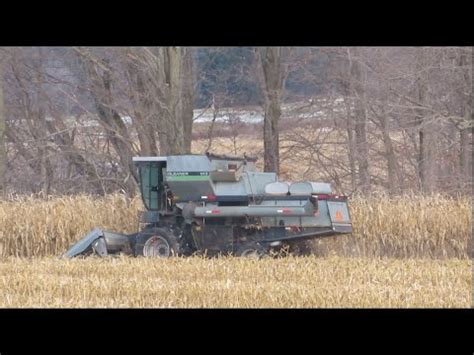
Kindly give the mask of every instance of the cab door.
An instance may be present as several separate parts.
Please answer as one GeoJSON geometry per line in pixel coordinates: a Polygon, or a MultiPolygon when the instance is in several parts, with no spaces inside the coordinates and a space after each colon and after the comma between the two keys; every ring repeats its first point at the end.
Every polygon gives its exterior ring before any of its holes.
{"type": "Polygon", "coordinates": [[[163,206],[163,198],[162,198],[164,190],[163,181],[163,174],[162,169],[166,166],[166,162],[140,162],[138,166],[140,181],[140,188],[142,199],[147,210],[161,210],[163,206]]]}

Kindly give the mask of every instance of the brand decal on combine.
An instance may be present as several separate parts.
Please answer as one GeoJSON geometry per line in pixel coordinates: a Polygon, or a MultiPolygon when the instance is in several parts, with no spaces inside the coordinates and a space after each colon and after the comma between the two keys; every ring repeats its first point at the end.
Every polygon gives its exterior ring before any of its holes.
{"type": "Polygon", "coordinates": [[[208,180],[209,178],[209,172],[167,172],[167,180],[170,181],[191,181],[204,180],[208,180]]]}

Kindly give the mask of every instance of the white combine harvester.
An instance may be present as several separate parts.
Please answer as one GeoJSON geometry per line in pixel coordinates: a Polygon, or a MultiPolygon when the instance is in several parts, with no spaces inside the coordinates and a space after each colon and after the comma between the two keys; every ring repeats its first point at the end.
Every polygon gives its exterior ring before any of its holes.
{"type": "Polygon", "coordinates": [[[306,240],[353,232],[346,197],[332,194],[330,185],[326,183],[306,182],[289,183],[279,182],[276,173],[256,172],[255,158],[208,155],[184,155],[161,157],[137,157],[133,159],[139,172],[141,194],[146,211],[140,214],[140,231],[129,235],[95,229],[70,249],[65,256],[70,257],[94,253],[102,256],[118,253],[150,257],[169,257],[175,255],[190,255],[198,251],[207,254],[227,253],[241,256],[265,254],[272,249],[277,249],[306,240]]]}

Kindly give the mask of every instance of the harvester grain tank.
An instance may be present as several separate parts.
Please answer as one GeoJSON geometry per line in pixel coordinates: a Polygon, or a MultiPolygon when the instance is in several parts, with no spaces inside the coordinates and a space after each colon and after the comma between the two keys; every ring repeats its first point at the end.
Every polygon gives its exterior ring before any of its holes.
{"type": "Polygon", "coordinates": [[[331,186],[327,183],[307,182],[288,183],[279,181],[276,173],[256,171],[255,158],[207,154],[203,155],[177,155],[162,157],[136,157],[132,159],[138,170],[140,191],[146,211],[140,212],[138,233],[123,234],[95,229],[70,249],[65,256],[70,257],[92,254],[103,256],[120,253],[148,257],[169,257],[175,255],[190,255],[196,252],[210,255],[220,253],[239,255],[260,255],[276,249],[310,239],[352,233],[352,227],[346,197],[332,194],[331,186]]]}

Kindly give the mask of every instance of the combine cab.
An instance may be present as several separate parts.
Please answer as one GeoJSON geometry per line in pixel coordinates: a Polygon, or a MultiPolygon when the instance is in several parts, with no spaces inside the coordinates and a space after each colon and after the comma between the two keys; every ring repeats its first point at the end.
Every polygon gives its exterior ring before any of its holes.
{"type": "Polygon", "coordinates": [[[120,253],[150,257],[169,257],[175,255],[190,255],[197,252],[209,255],[225,253],[243,256],[264,254],[273,249],[320,237],[351,233],[352,227],[346,197],[332,194],[330,185],[325,183],[301,182],[290,184],[279,182],[275,173],[256,172],[255,159],[247,157],[242,158],[207,154],[203,155],[185,155],[162,157],[137,157],[133,159],[139,173],[140,191],[146,211],[140,213],[140,232],[127,235],[95,229],[70,249],[65,256],[70,257],[92,254],[103,256],[120,253]]]}

